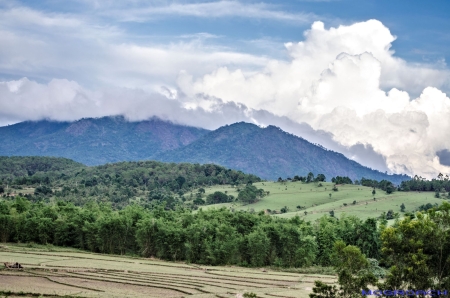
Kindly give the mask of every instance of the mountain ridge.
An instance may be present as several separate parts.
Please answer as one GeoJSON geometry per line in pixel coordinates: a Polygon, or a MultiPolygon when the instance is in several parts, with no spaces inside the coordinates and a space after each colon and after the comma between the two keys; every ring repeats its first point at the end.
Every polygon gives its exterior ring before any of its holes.
{"type": "Polygon", "coordinates": [[[240,122],[224,126],[212,131],[204,129],[180,125],[154,118],[144,121],[132,122],[126,121],[122,116],[97,118],[85,118],[72,122],[54,122],[46,120],[35,122],[24,122],[0,128],[0,155],[15,156],[22,155],[53,156],[69,158],[87,165],[97,165],[122,161],[154,160],[168,162],[213,163],[230,168],[257,175],[264,179],[272,180],[306,174],[311,171],[316,175],[322,173],[329,179],[335,176],[347,176],[354,180],[364,178],[380,180],[385,179],[397,184],[411,178],[405,175],[390,175],[365,167],[341,154],[311,143],[301,137],[286,132],[276,126],[270,125],[263,128],[251,123],[240,122]]]}
{"type": "Polygon", "coordinates": [[[380,180],[388,179],[397,184],[404,180],[409,179],[407,175],[389,175],[369,168],[349,159],[342,154],[310,143],[302,138],[286,132],[280,128],[272,125],[262,128],[253,124],[240,122],[222,127],[205,135],[188,145],[174,150],[162,152],[154,156],[157,160],[169,162],[186,162],[215,163],[249,173],[254,173],[265,179],[275,180],[279,177],[285,178],[297,175],[305,175],[311,171],[316,175],[321,173],[330,178],[336,176],[347,176],[354,180],[364,178],[380,180]]]}
{"type": "Polygon", "coordinates": [[[29,156],[33,155],[40,156],[52,156],[69,158],[87,165],[98,165],[111,162],[127,161],[149,159],[156,153],[186,145],[209,131],[205,129],[180,125],[154,118],[148,120],[136,122],[130,122],[119,116],[112,117],[92,118],[85,118],[72,122],[57,122],[45,120],[34,122],[29,121],[3,127],[0,127],[0,136],[3,140],[0,144],[0,155],[15,156],[29,156]]]}

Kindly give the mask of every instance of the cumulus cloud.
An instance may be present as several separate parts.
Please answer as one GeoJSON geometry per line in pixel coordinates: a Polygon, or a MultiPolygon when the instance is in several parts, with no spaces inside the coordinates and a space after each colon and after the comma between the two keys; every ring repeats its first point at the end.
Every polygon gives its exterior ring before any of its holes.
{"type": "MultiPolygon", "coordinates": [[[[270,61],[264,70],[252,75],[246,75],[241,71],[222,67],[209,74],[196,78],[182,72],[177,80],[180,90],[190,96],[201,93],[220,98],[227,102],[243,102],[252,108],[262,108],[297,122],[307,122],[313,129],[330,132],[337,143],[356,152],[363,146],[367,152],[372,151],[382,158],[371,157],[378,162],[384,160],[389,171],[396,173],[418,174],[433,178],[437,172],[450,172],[445,162],[440,162],[437,152],[450,148],[449,112],[450,100],[440,89],[448,89],[450,78],[448,69],[422,64],[410,64],[396,56],[390,48],[395,38],[380,21],[369,21],[325,30],[323,22],[315,22],[305,34],[305,40],[297,43],[287,43],[286,48],[291,58],[290,62],[270,61]],[[421,94],[416,98],[411,98],[411,94],[421,94]]],[[[352,154],[347,150],[347,156],[352,154]]]]}

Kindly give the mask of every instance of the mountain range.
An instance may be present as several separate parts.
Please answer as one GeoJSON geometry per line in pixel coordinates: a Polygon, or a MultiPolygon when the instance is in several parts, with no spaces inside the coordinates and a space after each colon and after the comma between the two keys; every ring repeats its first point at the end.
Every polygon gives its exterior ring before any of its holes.
{"type": "Polygon", "coordinates": [[[144,121],[130,122],[120,116],[109,117],[83,119],[73,122],[56,122],[44,120],[35,122],[28,121],[0,128],[0,155],[11,156],[55,156],[69,158],[87,165],[96,165],[121,161],[142,160],[153,160],[169,162],[212,163],[254,174],[264,179],[272,180],[306,174],[312,171],[315,175],[322,173],[329,179],[336,176],[347,176],[353,179],[367,178],[379,180],[386,179],[396,184],[411,178],[405,175],[388,175],[361,165],[341,154],[310,143],[302,138],[285,132],[273,125],[263,128],[256,125],[242,122],[224,126],[212,131],[200,128],[180,125],[154,118],[144,121]]]}

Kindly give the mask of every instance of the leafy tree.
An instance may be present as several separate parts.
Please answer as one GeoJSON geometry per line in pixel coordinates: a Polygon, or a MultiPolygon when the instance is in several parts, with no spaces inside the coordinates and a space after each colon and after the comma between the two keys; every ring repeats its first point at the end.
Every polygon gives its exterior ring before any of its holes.
{"type": "Polygon", "coordinates": [[[316,182],[325,182],[326,180],[326,178],[324,174],[318,174],[314,180],[316,182]]]}
{"type": "Polygon", "coordinates": [[[309,295],[312,298],[334,298],[360,297],[361,290],[368,290],[368,285],[373,285],[377,282],[377,278],[373,274],[370,269],[370,263],[357,247],[349,245],[348,246],[342,241],[338,241],[334,244],[333,253],[333,265],[338,275],[339,290],[336,286],[327,285],[319,281],[315,281],[315,286],[313,289],[313,293],[309,295]]]}
{"type": "Polygon", "coordinates": [[[34,192],[35,195],[41,195],[39,194],[45,195],[52,194],[52,189],[50,187],[43,185],[44,186],[40,186],[36,187],[35,191],[34,192]]]}
{"type": "Polygon", "coordinates": [[[213,204],[226,203],[230,201],[228,196],[224,193],[219,191],[217,191],[212,194],[208,195],[206,201],[207,204],[213,204]]]}
{"type": "Polygon", "coordinates": [[[251,185],[247,185],[244,189],[239,192],[237,199],[242,202],[248,204],[256,202],[259,198],[263,197],[267,193],[262,189],[257,189],[255,186],[251,185]]]}
{"type": "Polygon", "coordinates": [[[309,295],[310,298],[335,298],[340,297],[338,288],[334,285],[329,285],[319,280],[315,280],[317,281],[314,281],[314,286],[312,290],[314,292],[310,294],[309,295]]]}
{"type": "Polygon", "coordinates": [[[250,264],[256,267],[265,266],[270,246],[270,240],[267,235],[263,230],[259,229],[254,231],[247,236],[247,241],[248,249],[250,256],[250,264]]]}
{"type": "Polygon", "coordinates": [[[204,205],[205,203],[205,202],[202,198],[198,198],[198,197],[194,199],[193,202],[194,204],[199,205],[204,205]]]}
{"type": "Polygon", "coordinates": [[[394,210],[389,210],[386,214],[386,218],[387,220],[394,219],[395,215],[393,211],[394,210]]]}
{"type": "Polygon", "coordinates": [[[331,179],[331,183],[332,182],[336,184],[353,184],[352,180],[348,177],[344,176],[346,177],[336,176],[331,179]]]}
{"type": "Polygon", "coordinates": [[[448,288],[450,285],[450,233],[450,204],[445,202],[438,208],[429,210],[426,215],[418,213],[417,218],[413,219],[406,217],[391,227],[387,227],[382,231],[381,238],[383,246],[382,250],[385,262],[390,268],[385,281],[381,286],[393,289],[403,288],[426,289],[448,288]]]}
{"type": "Polygon", "coordinates": [[[351,297],[358,296],[362,289],[368,290],[368,285],[374,285],[377,281],[377,279],[370,270],[370,264],[366,257],[361,252],[359,248],[351,245],[346,246],[343,241],[336,241],[334,248],[334,266],[338,274],[338,282],[340,286],[340,297],[351,297]]]}
{"type": "Polygon", "coordinates": [[[401,212],[405,212],[405,206],[403,202],[400,207],[401,211],[401,212]]]}
{"type": "Polygon", "coordinates": [[[309,183],[314,181],[314,174],[311,172],[309,172],[306,178],[306,183],[309,183]]]}

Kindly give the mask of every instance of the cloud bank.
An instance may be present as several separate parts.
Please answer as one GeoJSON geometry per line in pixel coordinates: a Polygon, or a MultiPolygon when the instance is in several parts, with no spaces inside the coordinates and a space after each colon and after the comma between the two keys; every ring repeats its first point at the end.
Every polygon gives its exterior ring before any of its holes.
{"type": "MultiPolygon", "coordinates": [[[[439,64],[413,64],[396,57],[390,46],[396,37],[381,22],[374,20],[326,29],[322,22],[315,22],[304,34],[303,41],[286,43],[285,47],[289,60],[279,60],[240,52],[229,48],[208,43],[198,36],[167,44],[145,44],[129,37],[119,28],[112,26],[100,26],[89,19],[81,19],[73,15],[47,14],[26,8],[13,6],[0,11],[0,43],[7,46],[0,47],[0,69],[3,74],[30,78],[3,80],[0,84],[0,124],[39,119],[74,120],[84,117],[97,117],[111,115],[123,115],[132,121],[145,119],[155,116],[178,123],[214,129],[222,125],[243,121],[264,125],[275,125],[306,139],[342,153],[365,165],[388,172],[435,177],[438,172],[450,173],[449,161],[450,141],[450,98],[444,93],[450,89],[450,73],[444,61],[439,64]]],[[[156,7],[143,11],[132,12],[135,17],[151,17],[156,7]]],[[[237,2],[223,1],[216,5],[242,5],[237,2]]],[[[268,10],[266,6],[254,5],[247,9],[268,10]]],[[[177,6],[165,7],[168,13],[176,13],[177,6]]],[[[206,4],[201,12],[210,9],[206,4]]]]}
{"type": "Polygon", "coordinates": [[[355,145],[369,147],[385,158],[389,171],[397,173],[417,174],[433,178],[439,172],[449,173],[449,167],[440,162],[437,153],[450,147],[449,113],[450,99],[439,88],[449,90],[450,74],[447,68],[440,65],[410,64],[394,55],[390,44],[396,39],[381,22],[374,20],[325,30],[323,22],[315,22],[305,34],[305,40],[298,43],[286,43],[286,48],[291,58],[289,62],[269,62],[263,71],[249,76],[238,70],[231,71],[224,67],[196,79],[183,72],[178,79],[179,88],[188,96],[204,94],[220,98],[226,102],[243,102],[252,108],[261,108],[286,117],[297,122],[306,122],[314,129],[330,132],[337,143],[349,148],[355,145]],[[411,98],[410,94],[420,94],[415,98],[411,98]]]}

